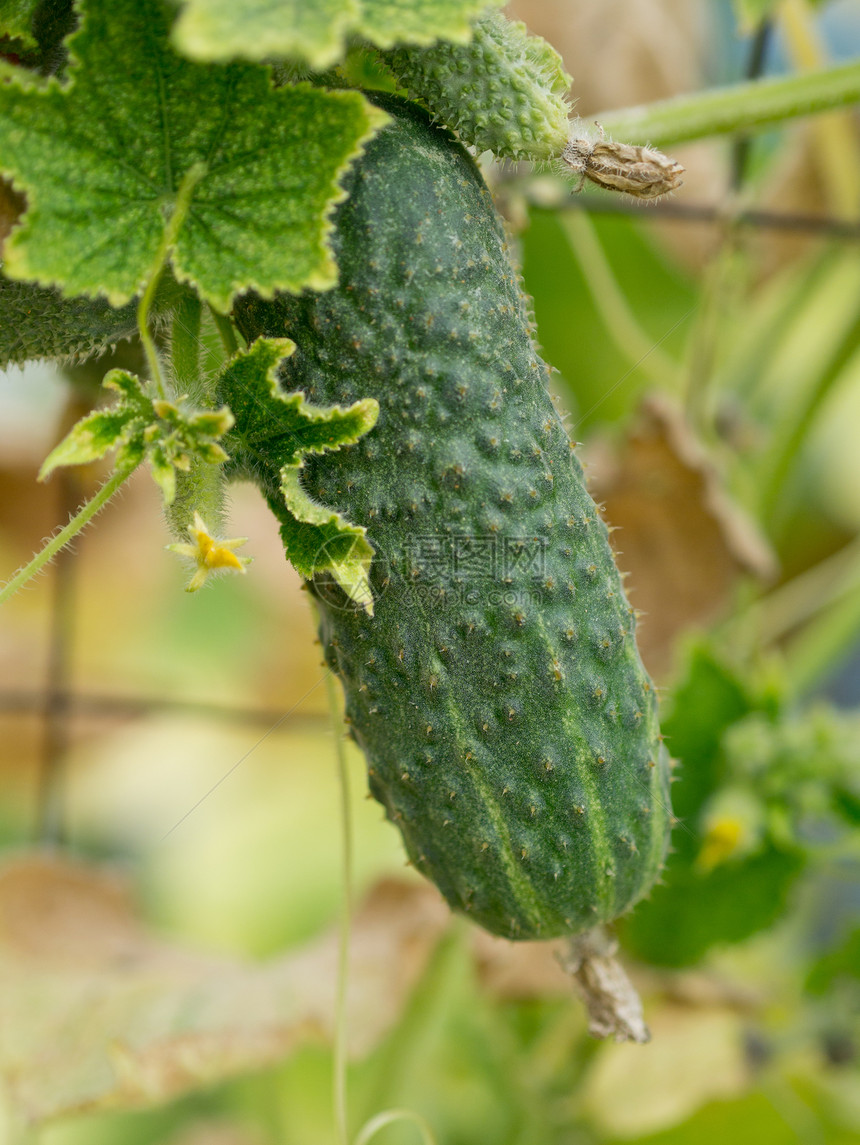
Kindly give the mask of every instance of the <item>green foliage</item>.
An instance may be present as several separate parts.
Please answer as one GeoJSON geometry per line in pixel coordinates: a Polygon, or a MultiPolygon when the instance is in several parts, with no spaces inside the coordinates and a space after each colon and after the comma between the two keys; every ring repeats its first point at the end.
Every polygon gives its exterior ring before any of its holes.
{"type": "Polygon", "coordinates": [[[824,995],[836,984],[843,980],[852,980],[860,990],[860,927],[850,931],[840,943],[813,962],[808,972],[805,985],[809,992],[818,996],[824,995]]]}
{"type": "Polygon", "coordinates": [[[84,26],[70,41],[72,81],[67,87],[51,80],[45,89],[29,89],[24,80],[0,88],[0,166],[28,195],[29,206],[21,224],[5,247],[5,274],[61,287],[69,294],[104,294],[115,307],[129,300],[161,265],[160,252],[182,189],[191,196],[170,257],[177,278],[193,282],[201,296],[224,311],[237,291],[253,287],[266,295],[277,289],[331,286],[337,273],[328,248],[329,209],[343,194],[337,179],[384,117],[354,92],[328,92],[301,85],[273,91],[266,69],[250,65],[214,67],[185,62],[170,52],[166,14],[156,0],[89,0],[84,26]],[[218,116],[200,115],[205,107],[218,107],[218,116]]]}
{"type": "Polygon", "coordinates": [[[567,142],[569,107],[565,99],[573,79],[565,72],[561,58],[543,39],[529,34],[524,24],[510,21],[492,9],[475,21],[473,41],[462,47],[445,43],[428,48],[399,47],[383,56],[408,95],[424,104],[434,117],[457,130],[463,142],[505,158],[547,160],[558,156],[567,142]]]}
{"type": "Polygon", "coordinates": [[[661,886],[624,926],[625,943],[639,956],[660,964],[680,966],[697,962],[712,946],[738,942],[773,924],[785,912],[796,878],[815,857],[817,838],[834,839],[856,823],[860,772],[856,717],[840,717],[824,707],[793,715],[776,692],[750,688],[704,644],[692,650],[686,676],[674,694],[672,709],[664,724],[668,745],[679,761],[678,782],[673,788],[673,803],[680,820],[661,886]]]}
{"type": "Polygon", "coordinates": [[[176,494],[176,470],[188,471],[193,456],[210,465],[220,465],[228,456],[216,441],[233,425],[233,417],[226,407],[216,411],[187,409],[182,402],[174,402],[150,396],[145,385],[131,373],[117,369],[109,372],[103,382],[104,386],[117,392],[119,396],[113,407],[91,413],[79,421],[47,457],[38,476],[43,481],[58,467],[85,463],[98,459],[115,449],[117,471],[129,471],[145,460],[149,462],[154,480],[160,486],[165,504],[171,506],[176,494]]]}
{"type": "Polygon", "coordinates": [[[306,580],[328,572],[353,602],[372,612],[372,597],[368,578],[373,551],[363,526],[352,525],[344,516],[312,498],[300,482],[307,455],[320,454],[353,444],[375,425],[379,404],[370,397],[348,405],[313,406],[301,392],[284,393],[278,385],[277,368],[296,348],[290,340],[258,338],[248,351],[234,356],[216,385],[219,399],[228,403],[236,423],[225,442],[233,455],[226,474],[250,478],[259,484],[280,524],[286,556],[306,580]]]}
{"type": "Polygon", "coordinates": [[[0,0],[0,35],[5,35],[18,39],[27,47],[33,47],[36,43],[33,33],[33,17],[42,0],[0,0]]]}
{"type": "Polygon", "coordinates": [[[323,0],[312,4],[299,0],[185,0],[174,34],[179,49],[191,57],[203,60],[221,60],[239,57],[260,60],[276,54],[301,60],[320,70],[344,58],[348,37],[359,36],[384,49],[399,43],[426,45],[440,39],[464,44],[472,35],[471,22],[489,3],[499,3],[503,0],[323,0]]]}

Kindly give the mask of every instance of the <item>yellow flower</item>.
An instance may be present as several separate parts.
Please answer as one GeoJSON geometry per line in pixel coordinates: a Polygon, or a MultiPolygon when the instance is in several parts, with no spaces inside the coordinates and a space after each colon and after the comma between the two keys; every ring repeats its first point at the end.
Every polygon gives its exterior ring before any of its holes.
{"type": "Polygon", "coordinates": [[[198,568],[185,590],[189,592],[197,591],[212,573],[220,571],[234,571],[245,574],[247,565],[252,562],[250,558],[236,556],[233,550],[246,543],[247,538],[222,539],[213,537],[199,514],[195,512],[193,523],[188,526],[188,531],[194,539],[194,543],[177,543],[166,546],[168,550],[194,560],[198,568]]]}
{"type": "Polygon", "coordinates": [[[697,868],[703,873],[708,873],[737,853],[743,842],[745,833],[743,824],[736,818],[726,816],[715,820],[709,824],[696,861],[697,868]]]}

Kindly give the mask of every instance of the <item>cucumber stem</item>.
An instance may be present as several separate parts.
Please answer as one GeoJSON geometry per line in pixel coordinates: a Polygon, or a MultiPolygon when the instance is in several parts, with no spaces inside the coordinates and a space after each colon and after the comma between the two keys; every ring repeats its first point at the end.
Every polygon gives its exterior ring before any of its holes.
{"type": "Polygon", "coordinates": [[[715,135],[762,129],[787,119],[814,114],[860,101],[860,61],[852,61],[846,64],[784,77],[761,79],[624,109],[608,110],[593,117],[609,136],[629,142],[647,142],[654,148],[715,135]]]}
{"type": "Polygon", "coordinates": [[[196,401],[200,399],[201,377],[200,363],[201,347],[201,319],[202,309],[200,299],[194,292],[189,290],[182,297],[173,317],[171,343],[172,374],[179,394],[191,394],[196,401]]]}
{"type": "Polygon", "coordinates": [[[219,312],[210,305],[210,312],[221,339],[228,358],[232,358],[236,354],[239,349],[239,345],[235,329],[229,317],[219,312]]]}
{"type": "Polygon", "coordinates": [[[137,316],[138,330],[151,376],[159,397],[165,399],[167,394],[158,353],[148,325],[149,311],[157,290],[158,282],[174,246],[189,209],[193,190],[207,172],[205,163],[195,163],[184,175],[177,191],[171,215],[164,229],[160,243],[147,276],[145,289],[138,306],[137,316]]]}

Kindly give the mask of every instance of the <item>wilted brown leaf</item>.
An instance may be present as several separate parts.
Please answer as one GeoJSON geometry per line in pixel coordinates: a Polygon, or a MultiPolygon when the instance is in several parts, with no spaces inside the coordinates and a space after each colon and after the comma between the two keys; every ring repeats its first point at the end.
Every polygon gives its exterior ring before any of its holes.
{"type": "Polygon", "coordinates": [[[621,568],[630,573],[627,586],[632,604],[646,615],[638,631],[639,648],[648,669],[659,679],[670,668],[675,640],[684,629],[711,622],[730,604],[730,594],[743,572],[767,580],[776,574],[774,556],[748,516],[731,500],[703,446],[694,436],[679,409],[664,395],[646,398],[631,434],[617,450],[595,441],[586,454],[592,495],[605,505],[605,519],[617,530],[612,537],[621,568]]]}
{"type": "MultiPolygon", "coordinates": [[[[70,1112],[162,1102],[189,1089],[279,1060],[299,1041],[310,1036],[329,1038],[333,1027],[337,934],[330,933],[292,953],[261,965],[172,946],[150,934],[136,916],[122,881],[117,876],[68,859],[26,855],[7,861],[0,871],[0,1074],[13,1114],[32,1124],[70,1112]]],[[[366,1054],[393,1025],[450,917],[447,909],[433,889],[383,881],[360,908],[354,920],[348,1010],[352,1054],[366,1054]]]]}
{"type": "Polygon", "coordinates": [[[480,980],[487,990],[498,997],[509,999],[522,999],[557,995],[570,996],[572,987],[570,976],[563,970],[559,960],[565,949],[565,941],[521,942],[513,943],[476,928],[472,942],[480,980]]]}

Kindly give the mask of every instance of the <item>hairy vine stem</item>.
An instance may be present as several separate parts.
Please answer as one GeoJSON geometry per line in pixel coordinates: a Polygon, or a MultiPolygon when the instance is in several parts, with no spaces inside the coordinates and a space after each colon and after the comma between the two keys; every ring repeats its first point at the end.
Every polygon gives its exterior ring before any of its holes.
{"type": "Polygon", "coordinates": [[[325,683],[335,741],[337,775],[340,799],[342,850],[342,902],[340,924],[336,993],[333,1065],[333,1102],[338,1145],[349,1145],[347,1086],[347,1044],[348,1024],[347,1001],[351,923],[353,904],[352,872],[353,868],[353,833],[350,809],[349,782],[341,726],[341,719],[333,675],[327,667],[325,683]]]}
{"type": "Polygon", "coordinates": [[[118,469],[82,507],[71,519],[66,526],[50,539],[47,544],[0,589],[0,606],[4,603],[47,565],[60,550],[69,543],[96,515],[109,501],[129,477],[137,466],[118,469]]]}

